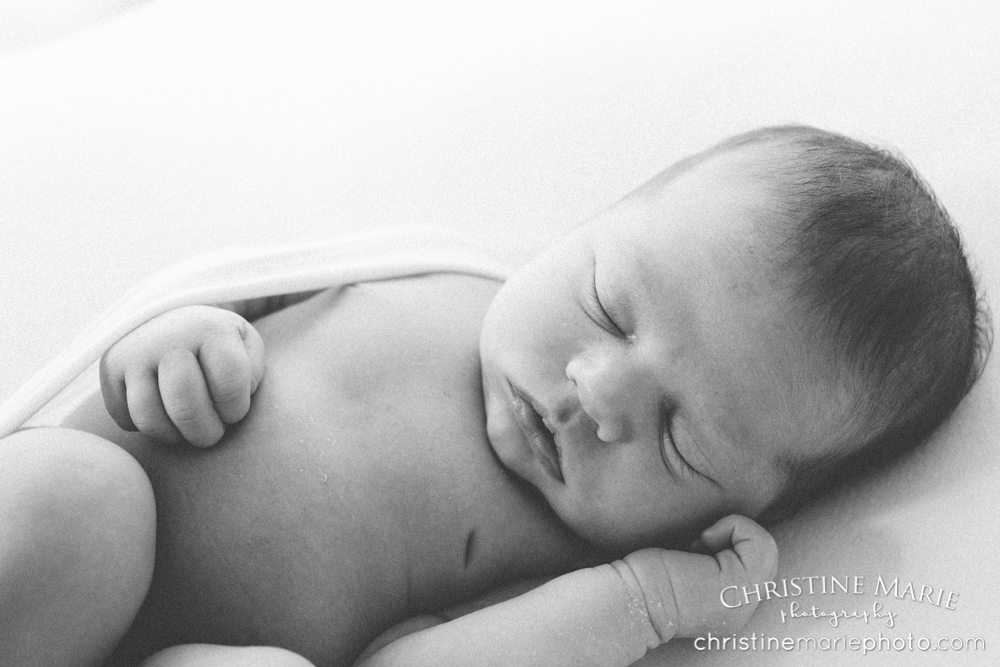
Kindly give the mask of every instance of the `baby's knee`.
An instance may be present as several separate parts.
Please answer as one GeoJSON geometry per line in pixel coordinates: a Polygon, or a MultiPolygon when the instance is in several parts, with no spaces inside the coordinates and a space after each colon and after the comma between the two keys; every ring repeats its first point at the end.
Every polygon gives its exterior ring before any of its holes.
{"type": "Polygon", "coordinates": [[[136,461],[115,445],[93,435],[64,429],[29,429],[0,440],[0,609],[17,610],[0,618],[0,643],[5,647],[4,664],[87,664],[87,654],[96,661],[111,648],[128,626],[143,599],[151,577],[155,542],[155,510],[150,483],[136,461]]]}
{"type": "Polygon", "coordinates": [[[91,434],[66,429],[40,428],[19,431],[0,441],[0,525],[6,534],[16,530],[21,542],[38,540],[42,542],[89,543],[92,548],[104,543],[139,551],[152,548],[155,532],[155,508],[149,480],[137,462],[123,450],[112,443],[91,434]]]}

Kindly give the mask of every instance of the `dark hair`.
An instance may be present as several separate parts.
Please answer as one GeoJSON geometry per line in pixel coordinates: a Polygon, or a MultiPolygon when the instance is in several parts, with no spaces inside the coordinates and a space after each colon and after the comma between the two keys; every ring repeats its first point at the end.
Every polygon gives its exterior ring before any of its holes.
{"type": "Polygon", "coordinates": [[[922,444],[952,412],[978,378],[992,345],[989,317],[981,302],[955,226],[928,186],[902,157],[838,134],[801,126],[764,128],[732,138],[676,166],[683,172],[708,158],[747,147],[768,147],[776,149],[761,175],[774,185],[787,211],[788,229],[779,248],[781,267],[791,272],[794,297],[832,346],[833,363],[857,396],[859,428],[851,429],[840,450],[824,456],[783,461],[787,477],[785,489],[757,519],[772,524],[850,478],[881,468],[922,444]]]}
{"type": "Polygon", "coordinates": [[[981,373],[992,344],[989,314],[979,298],[957,229],[926,183],[903,157],[841,135],[806,126],[779,126],[742,133],[676,163],[633,194],[658,191],[679,176],[710,159],[745,149],[767,150],[756,174],[777,194],[780,224],[766,232],[777,233],[778,267],[790,280],[793,299],[830,346],[829,357],[838,377],[846,381],[857,408],[837,450],[821,456],[790,458],[780,462],[787,477],[782,493],[756,517],[762,523],[773,524],[849,480],[873,473],[917,448],[951,414],[981,373]]]}

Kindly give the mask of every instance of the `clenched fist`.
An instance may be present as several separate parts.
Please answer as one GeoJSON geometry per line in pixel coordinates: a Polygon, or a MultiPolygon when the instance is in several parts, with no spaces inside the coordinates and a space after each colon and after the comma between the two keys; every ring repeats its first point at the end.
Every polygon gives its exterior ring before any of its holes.
{"type": "Polygon", "coordinates": [[[188,306],[164,313],[134,330],[110,348],[100,361],[101,387],[106,409],[121,428],[142,433],[158,440],[170,443],[185,441],[199,447],[208,447],[218,442],[224,434],[225,426],[239,421],[248,413],[252,394],[260,383],[264,370],[264,345],[256,329],[242,317],[232,312],[208,306],[188,306]]]}

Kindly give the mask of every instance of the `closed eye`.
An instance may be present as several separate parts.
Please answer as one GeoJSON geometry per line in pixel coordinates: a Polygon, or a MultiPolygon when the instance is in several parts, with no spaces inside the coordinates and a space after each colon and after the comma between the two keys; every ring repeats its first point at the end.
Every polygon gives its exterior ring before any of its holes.
{"type": "Polygon", "coordinates": [[[626,337],[625,333],[605,308],[600,298],[597,287],[596,278],[596,260],[591,275],[592,279],[587,294],[587,299],[591,307],[592,317],[597,324],[613,335],[620,337],[626,337]]]}
{"type": "Polygon", "coordinates": [[[671,415],[669,410],[662,410],[661,415],[659,432],[660,436],[660,453],[665,465],[676,477],[678,472],[685,475],[696,474],[701,474],[690,465],[677,448],[671,426],[671,415]]]}
{"type": "Polygon", "coordinates": [[[715,479],[695,468],[683,455],[677,445],[673,427],[673,410],[663,409],[661,413],[660,426],[660,446],[661,456],[666,466],[673,476],[677,477],[679,473],[685,475],[694,475],[709,482],[720,490],[725,490],[715,479]]]}

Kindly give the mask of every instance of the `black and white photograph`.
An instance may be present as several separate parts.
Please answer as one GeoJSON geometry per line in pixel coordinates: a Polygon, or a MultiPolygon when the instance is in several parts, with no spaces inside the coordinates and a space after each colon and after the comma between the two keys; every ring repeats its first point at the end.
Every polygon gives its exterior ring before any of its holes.
{"type": "Polygon", "coordinates": [[[795,2],[788,0],[459,2],[422,0],[0,0],[0,664],[4,667],[749,667],[1000,665],[1000,410],[1000,381],[992,348],[1000,278],[1000,4],[990,0],[795,2]]]}

